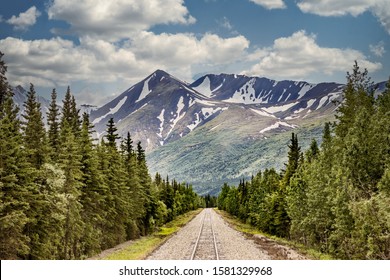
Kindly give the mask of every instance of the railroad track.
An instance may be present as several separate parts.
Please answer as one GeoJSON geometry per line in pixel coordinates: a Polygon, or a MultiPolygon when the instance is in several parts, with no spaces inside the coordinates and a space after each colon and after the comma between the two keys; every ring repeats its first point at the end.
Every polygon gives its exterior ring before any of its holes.
{"type": "Polygon", "coordinates": [[[199,232],[190,258],[192,260],[219,260],[219,256],[217,244],[216,237],[213,227],[212,214],[212,209],[205,209],[204,214],[199,232]]]}

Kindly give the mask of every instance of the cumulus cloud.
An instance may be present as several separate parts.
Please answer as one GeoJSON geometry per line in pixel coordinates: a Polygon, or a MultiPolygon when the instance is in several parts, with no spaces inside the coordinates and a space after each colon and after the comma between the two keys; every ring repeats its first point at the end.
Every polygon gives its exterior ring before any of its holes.
{"type": "Polygon", "coordinates": [[[371,11],[375,15],[390,35],[390,1],[386,0],[345,0],[341,1],[337,0],[300,0],[297,4],[302,11],[306,13],[311,13],[323,16],[342,16],[348,14],[355,16],[357,16],[367,11],[371,11]]]}
{"type": "Polygon", "coordinates": [[[268,9],[281,9],[286,8],[286,6],[283,0],[249,0],[254,3],[262,6],[268,9]]]}
{"type": "Polygon", "coordinates": [[[18,16],[13,16],[5,22],[9,24],[13,25],[15,30],[26,30],[31,26],[35,24],[37,19],[41,14],[38,9],[34,6],[30,8],[25,12],[20,13],[18,16]]]}
{"type": "Polygon", "coordinates": [[[58,38],[47,40],[38,40],[30,41],[14,38],[7,38],[0,41],[0,49],[7,54],[6,61],[9,68],[8,74],[13,83],[25,85],[31,82],[38,86],[51,87],[58,85],[66,85],[71,82],[80,81],[91,83],[112,82],[121,81],[130,84],[139,80],[158,68],[166,69],[180,77],[188,78],[192,77],[191,64],[209,64],[213,65],[230,63],[242,57],[249,45],[249,41],[242,36],[233,37],[225,39],[213,34],[206,34],[199,38],[192,34],[155,34],[151,32],[143,31],[130,40],[125,41],[122,45],[91,37],[84,37],[80,39],[80,44],[76,45],[71,41],[58,38]]]}
{"type": "MultiPolygon", "coordinates": [[[[361,52],[351,49],[343,49],[322,47],[317,44],[315,35],[308,35],[304,30],[293,33],[290,37],[283,37],[275,40],[273,46],[265,49],[261,49],[256,52],[258,55],[257,60],[259,61],[246,74],[263,76],[266,75],[278,79],[301,79],[313,75],[320,74],[331,75],[336,72],[342,71],[344,73],[350,69],[356,59],[361,67],[366,68],[370,71],[374,71],[379,70],[382,66],[381,64],[369,61],[361,52]]],[[[249,59],[254,59],[256,55],[251,55],[249,59]]]]}
{"type": "Polygon", "coordinates": [[[53,0],[48,8],[48,13],[49,19],[56,20],[63,20],[69,23],[72,31],[81,36],[87,35],[89,36],[112,41],[131,37],[133,33],[148,29],[157,24],[168,24],[172,23],[181,24],[193,24],[196,20],[189,13],[182,0],[151,0],[147,1],[131,0],[117,0],[113,1],[101,0],[86,0],[82,1],[76,0],[53,0]]]}

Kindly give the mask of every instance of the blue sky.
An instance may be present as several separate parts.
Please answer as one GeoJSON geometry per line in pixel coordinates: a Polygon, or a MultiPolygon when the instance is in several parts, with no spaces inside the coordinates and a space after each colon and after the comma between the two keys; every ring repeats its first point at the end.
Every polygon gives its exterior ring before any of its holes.
{"type": "Polygon", "coordinates": [[[157,69],[162,69],[185,81],[192,82],[194,78],[206,73],[233,73],[267,77],[278,80],[304,80],[314,83],[325,81],[345,82],[346,72],[350,70],[356,59],[361,67],[367,68],[373,80],[377,82],[387,80],[390,75],[390,1],[386,0],[214,0],[111,0],[53,0],[49,1],[35,0],[5,0],[0,11],[0,49],[8,66],[8,80],[14,86],[20,84],[27,88],[32,82],[41,96],[49,97],[52,88],[56,88],[61,99],[67,85],[71,86],[72,92],[80,102],[101,105],[142,79],[157,69]]]}

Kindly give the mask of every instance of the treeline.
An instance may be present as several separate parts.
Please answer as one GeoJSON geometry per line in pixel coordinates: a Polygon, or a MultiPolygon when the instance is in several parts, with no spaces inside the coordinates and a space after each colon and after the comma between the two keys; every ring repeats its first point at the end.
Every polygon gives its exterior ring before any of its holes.
{"type": "Polygon", "coordinates": [[[196,195],[190,186],[164,180],[157,174],[154,182],[150,176],[146,165],[145,154],[140,142],[134,145],[129,133],[123,140],[118,135],[113,119],[108,122],[105,137],[96,145],[93,137],[93,127],[86,113],[80,118],[74,96],[67,89],[61,113],[56,101],[56,90],[52,92],[46,130],[34,87],[31,83],[21,120],[18,117],[19,108],[13,103],[12,92],[7,82],[5,75],[7,69],[0,52],[0,259],[84,259],[127,240],[151,233],[164,223],[187,211],[195,209],[204,204],[204,200],[196,195]]]}
{"type": "Polygon", "coordinates": [[[344,91],[344,99],[337,110],[335,123],[325,125],[322,141],[320,148],[314,139],[309,149],[304,154],[299,146],[297,135],[293,134],[289,145],[288,160],[283,171],[279,173],[272,169],[261,171],[249,181],[241,181],[238,187],[224,185],[218,199],[218,207],[227,211],[267,233],[300,242],[307,246],[342,259],[390,259],[390,80],[384,92],[375,99],[374,94],[375,90],[366,70],[362,72],[356,62],[352,73],[347,73],[347,85],[344,91]]]}

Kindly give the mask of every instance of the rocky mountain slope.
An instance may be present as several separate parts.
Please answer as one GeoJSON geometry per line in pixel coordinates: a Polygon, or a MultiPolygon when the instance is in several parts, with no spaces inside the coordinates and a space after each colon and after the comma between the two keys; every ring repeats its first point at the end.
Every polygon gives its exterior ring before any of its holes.
{"type": "Polygon", "coordinates": [[[100,137],[104,134],[108,119],[113,117],[116,123],[120,134],[125,135],[129,130],[134,141],[141,141],[147,153],[150,170],[156,172],[189,182],[201,193],[214,192],[225,182],[234,183],[241,178],[247,178],[261,169],[273,166],[281,169],[286,156],[286,150],[291,131],[299,131],[303,145],[308,145],[312,138],[320,138],[324,121],[331,119],[336,108],[334,101],[340,100],[344,85],[333,83],[310,84],[305,82],[287,81],[275,81],[265,78],[226,74],[203,76],[191,84],[182,81],[161,70],[158,70],[140,82],[131,87],[109,103],[91,112],[91,118],[100,137]]]}
{"type": "MultiPolygon", "coordinates": [[[[148,164],[152,173],[158,172],[163,175],[193,184],[198,193],[215,193],[224,182],[235,183],[242,178],[248,178],[262,169],[273,167],[282,169],[287,157],[287,147],[292,131],[298,133],[300,144],[304,150],[313,138],[321,140],[323,124],[327,121],[334,120],[334,114],[341,99],[344,85],[335,83],[326,83],[312,84],[302,81],[276,81],[264,78],[230,74],[208,74],[189,84],[176,78],[161,70],[157,70],[143,80],[134,85],[107,104],[91,111],[90,116],[99,137],[103,138],[109,118],[114,118],[119,134],[123,136],[130,132],[134,142],[141,141],[147,153],[148,164]]],[[[20,87],[16,87],[14,99],[19,103],[23,104],[26,92],[20,87]]],[[[42,111],[47,110],[49,102],[42,99],[42,111]]],[[[384,83],[379,83],[379,90],[384,83]]]]}

